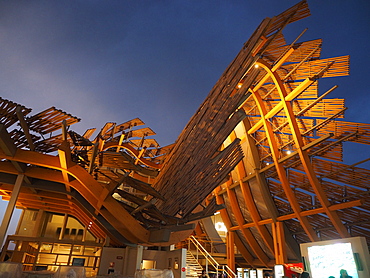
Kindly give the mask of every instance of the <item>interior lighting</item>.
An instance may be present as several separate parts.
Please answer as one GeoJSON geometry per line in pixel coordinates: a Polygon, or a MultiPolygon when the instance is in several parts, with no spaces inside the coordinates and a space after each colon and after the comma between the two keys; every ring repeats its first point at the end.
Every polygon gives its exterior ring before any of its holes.
{"type": "Polygon", "coordinates": [[[292,153],[289,149],[286,153],[289,155],[292,153]]]}
{"type": "Polygon", "coordinates": [[[217,231],[226,232],[227,232],[227,229],[224,223],[222,222],[216,222],[215,224],[215,228],[217,231]]]}
{"type": "Polygon", "coordinates": [[[257,68],[260,66],[257,64],[255,64],[254,67],[257,68]]]}

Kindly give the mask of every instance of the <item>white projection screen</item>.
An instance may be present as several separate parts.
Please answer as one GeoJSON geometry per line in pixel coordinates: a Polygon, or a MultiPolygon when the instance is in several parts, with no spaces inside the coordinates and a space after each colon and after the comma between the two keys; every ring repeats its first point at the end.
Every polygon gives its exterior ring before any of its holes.
{"type": "Polygon", "coordinates": [[[370,278],[369,265],[370,257],[365,238],[361,237],[353,237],[344,239],[324,241],[301,244],[301,252],[306,271],[310,272],[312,278],[327,278],[330,276],[339,277],[340,269],[344,269],[349,273],[347,274],[355,278],[370,278]]]}

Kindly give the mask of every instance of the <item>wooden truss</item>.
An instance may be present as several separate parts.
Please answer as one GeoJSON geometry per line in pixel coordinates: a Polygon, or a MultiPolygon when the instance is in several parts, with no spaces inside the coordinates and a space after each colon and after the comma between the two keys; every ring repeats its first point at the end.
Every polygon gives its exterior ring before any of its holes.
{"type": "Polygon", "coordinates": [[[225,147],[236,138],[240,138],[245,157],[231,173],[228,181],[215,190],[217,202],[226,205],[226,209],[221,212],[228,229],[235,233],[235,243],[249,265],[266,267],[291,261],[300,261],[298,243],[355,236],[365,236],[370,244],[369,231],[369,222],[362,219],[369,219],[370,209],[369,203],[364,201],[369,191],[369,170],[358,167],[361,163],[349,166],[342,163],[343,154],[342,149],[344,142],[351,141],[369,145],[369,124],[350,123],[342,121],[345,108],[343,99],[324,99],[328,94],[334,90],[336,86],[319,96],[317,82],[322,78],[349,75],[349,56],[344,56],[320,60],[321,40],[298,42],[299,37],[290,44],[286,43],[281,33],[282,29],[297,17],[309,14],[306,2],[302,1],[277,17],[264,20],[243,48],[224,75],[239,77],[231,85],[237,92],[242,91],[248,97],[240,107],[248,115],[230,135],[228,140],[224,142],[225,147]]]}

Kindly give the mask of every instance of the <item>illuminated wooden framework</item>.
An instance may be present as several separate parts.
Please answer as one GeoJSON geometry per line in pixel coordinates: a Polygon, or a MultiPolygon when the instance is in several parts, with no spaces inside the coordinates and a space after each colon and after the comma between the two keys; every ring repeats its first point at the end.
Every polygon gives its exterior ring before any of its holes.
{"type": "Polygon", "coordinates": [[[370,244],[370,221],[370,205],[365,201],[370,191],[370,171],[360,166],[364,161],[350,166],[343,164],[343,146],[346,141],[370,145],[370,124],[344,122],[344,99],[325,99],[337,86],[333,87],[323,94],[318,95],[318,80],[322,78],[344,76],[349,74],[349,56],[320,59],[322,40],[298,42],[304,31],[290,44],[286,44],[282,31],[288,24],[306,17],[310,14],[306,0],[301,2],[277,16],[264,19],[218,81],[173,145],[161,147],[152,137],[156,134],[138,118],[119,124],[108,122],[92,140],[95,128],[87,130],[82,136],[69,128],[80,119],[53,107],[31,116],[31,108],[0,98],[0,196],[9,201],[17,179],[23,178],[16,206],[27,209],[38,209],[75,216],[85,226],[92,222],[91,231],[100,241],[109,236],[111,245],[118,246],[134,243],[153,245],[170,244],[187,237],[194,229],[194,221],[220,212],[228,231],[227,241],[230,264],[234,264],[235,258],[230,255],[234,243],[245,260],[240,266],[265,267],[300,260],[298,243],[352,236],[365,236],[370,244]]]}
{"type": "Polygon", "coordinates": [[[266,267],[300,260],[298,243],[355,236],[365,236],[370,244],[369,221],[361,221],[370,217],[369,203],[365,201],[369,191],[369,170],[358,166],[370,159],[348,166],[342,163],[343,155],[342,151],[343,143],[347,141],[369,145],[369,124],[351,123],[342,120],[345,109],[343,99],[325,99],[337,86],[333,87],[319,97],[318,90],[318,82],[320,78],[344,76],[349,74],[349,56],[344,56],[320,60],[321,40],[298,42],[304,31],[290,44],[286,43],[281,33],[282,29],[297,16],[309,15],[307,3],[303,1],[276,17],[264,20],[260,26],[238,55],[233,63],[238,64],[248,59],[252,62],[249,67],[242,68],[242,77],[234,87],[235,91],[243,90],[250,93],[240,108],[246,112],[247,116],[224,143],[225,147],[237,137],[241,142],[245,157],[231,173],[228,181],[215,190],[217,202],[227,207],[221,213],[228,230],[235,233],[234,241],[249,266],[262,266],[266,267]],[[255,50],[245,53],[246,48],[255,50]],[[252,85],[249,78],[254,75],[252,85]]]}

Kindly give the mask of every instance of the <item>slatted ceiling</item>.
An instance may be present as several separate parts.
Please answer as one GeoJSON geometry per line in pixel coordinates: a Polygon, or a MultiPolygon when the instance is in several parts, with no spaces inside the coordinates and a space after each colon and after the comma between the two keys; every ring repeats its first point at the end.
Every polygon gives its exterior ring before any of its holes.
{"type": "Polygon", "coordinates": [[[62,128],[62,121],[66,121],[67,126],[71,125],[80,121],[80,119],[69,114],[61,110],[56,109],[54,106],[50,108],[45,110],[35,115],[25,118],[29,128],[30,129],[41,134],[47,134],[62,128]]]}
{"type": "MultiPolygon", "coordinates": [[[[287,160],[282,163],[282,165],[286,168],[291,168],[293,167],[295,169],[300,170],[299,167],[300,167],[302,163],[300,159],[299,155],[294,155],[296,156],[291,157],[287,160]]],[[[287,154],[286,151],[281,151],[281,158],[282,158],[288,155],[287,154]]]]}
{"type": "MultiPolygon", "coordinates": [[[[345,108],[344,103],[344,99],[323,99],[302,114],[303,117],[326,118],[337,114],[345,108]]],[[[308,100],[299,100],[299,108],[296,104],[293,109],[295,113],[296,114],[307,106],[312,102],[308,100]]],[[[338,118],[342,118],[344,116],[342,115],[338,115],[338,118]]]]}
{"type": "Polygon", "coordinates": [[[277,141],[279,145],[284,145],[288,143],[291,139],[291,135],[289,134],[285,134],[281,133],[277,134],[275,132],[276,141],[277,141]]]}
{"type": "Polygon", "coordinates": [[[159,146],[159,145],[156,140],[151,138],[148,138],[143,140],[139,139],[130,139],[130,143],[134,144],[133,145],[133,146],[143,148],[143,147],[150,148],[158,148],[159,146]]]}
{"type": "Polygon", "coordinates": [[[43,140],[34,142],[35,147],[35,151],[46,153],[57,151],[63,140],[62,141],[62,136],[63,135],[59,134],[43,140]]]}
{"type": "Polygon", "coordinates": [[[334,62],[330,67],[323,75],[323,77],[334,77],[345,76],[349,75],[349,56],[341,56],[332,58],[324,59],[309,61],[304,63],[297,69],[295,73],[294,78],[298,79],[304,79],[308,76],[317,74],[329,64],[334,62]]]}
{"type": "Polygon", "coordinates": [[[289,203],[284,202],[284,201],[279,198],[274,198],[274,202],[280,216],[281,215],[286,215],[292,213],[293,211],[289,203]]]}
{"type": "MultiPolygon", "coordinates": [[[[346,165],[342,164],[332,161],[328,161],[322,160],[318,158],[312,158],[315,163],[315,169],[321,176],[329,178],[338,182],[342,184],[347,184],[360,187],[366,190],[370,190],[370,171],[366,169],[357,167],[346,167],[346,165]]],[[[355,189],[348,189],[352,191],[355,189]]]]}
{"type": "MultiPolygon", "coordinates": [[[[320,156],[320,157],[338,161],[340,162],[343,161],[343,147],[342,143],[337,143],[336,145],[332,146],[328,149],[325,150],[321,152],[316,153],[315,156],[320,156]]],[[[317,151],[327,146],[333,142],[327,141],[321,144],[310,149],[310,153],[316,152],[317,151]]]]}
{"type": "Polygon", "coordinates": [[[302,227],[297,219],[288,219],[290,220],[285,220],[284,222],[288,228],[296,238],[298,242],[299,243],[306,242],[310,242],[310,240],[304,231],[302,227]]]}
{"type": "Polygon", "coordinates": [[[343,209],[341,212],[341,219],[347,223],[351,223],[362,222],[365,220],[369,221],[370,217],[370,212],[367,212],[363,210],[360,211],[355,208],[351,208],[349,209],[343,209]]]}
{"type": "Polygon", "coordinates": [[[160,209],[163,213],[171,215],[176,215],[180,209],[185,216],[190,213],[215,187],[223,181],[226,176],[236,164],[242,159],[243,155],[237,141],[230,145],[219,155],[220,157],[213,161],[209,161],[209,164],[195,165],[189,163],[185,163],[184,168],[189,168],[189,164],[195,171],[191,169],[182,169],[186,173],[195,173],[194,178],[191,175],[183,176],[181,180],[181,184],[188,185],[192,185],[190,191],[184,196],[184,192],[186,188],[178,186],[178,183],[174,188],[171,183],[167,183],[164,190],[163,186],[159,192],[166,198],[166,202],[161,204],[160,209]]]}
{"type": "Polygon", "coordinates": [[[27,115],[33,110],[24,106],[11,101],[0,97],[0,123],[4,125],[5,129],[11,126],[18,121],[18,118],[16,112],[17,107],[20,107],[21,111],[25,117],[27,115]]]}
{"type": "Polygon", "coordinates": [[[274,179],[269,179],[268,182],[269,189],[272,196],[280,197],[278,198],[284,200],[283,202],[285,203],[284,201],[287,201],[287,198],[285,193],[283,189],[281,184],[279,182],[272,180],[274,179]]]}
{"type": "MultiPolygon", "coordinates": [[[[19,148],[29,148],[29,145],[26,137],[22,130],[13,129],[9,134],[12,139],[13,140],[16,147],[19,148]]],[[[35,142],[40,139],[40,137],[33,134],[31,134],[32,141],[35,142]]]]}
{"type": "Polygon", "coordinates": [[[321,50],[322,39],[315,39],[317,40],[312,40],[298,43],[294,44],[295,50],[289,57],[287,60],[287,63],[300,63],[300,62],[308,57],[311,60],[320,58],[321,50]]]}
{"type": "Polygon", "coordinates": [[[265,57],[272,61],[276,61],[284,51],[282,50],[287,48],[285,39],[283,35],[282,34],[278,34],[272,42],[270,42],[270,43],[264,51],[263,53],[264,57],[265,57]]]}
{"type": "Polygon", "coordinates": [[[243,108],[246,113],[248,118],[250,117],[252,118],[248,120],[251,122],[251,124],[256,122],[261,118],[259,114],[257,106],[253,105],[243,105],[243,108]]]}
{"type": "Polygon", "coordinates": [[[275,39],[275,40],[271,42],[267,48],[265,50],[263,54],[267,59],[271,61],[276,62],[281,56],[289,47],[286,43],[284,36],[281,34],[279,34],[275,39]]]}
{"type": "MultiPolygon", "coordinates": [[[[313,228],[316,229],[320,229],[325,228],[332,225],[329,219],[328,218],[323,216],[319,214],[313,214],[315,215],[311,215],[307,216],[308,219],[310,223],[312,223],[313,228]]],[[[338,235],[337,232],[336,235],[338,235]]]]}
{"type": "MultiPolygon", "coordinates": [[[[300,187],[300,185],[306,184],[308,181],[307,177],[304,173],[297,171],[296,171],[293,169],[287,169],[288,173],[287,174],[291,185],[295,187],[300,187]]],[[[310,188],[305,188],[305,190],[310,191],[310,188]]],[[[311,194],[313,192],[312,188],[311,190],[311,194]]]]}
{"type": "MultiPolygon", "coordinates": [[[[263,99],[273,99],[279,96],[275,86],[269,82],[265,82],[263,86],[258,91],[262,98],[263,99]]],[[[253,98],[253,102],[247,101],[249,102],[245,104],[247,105],[252,105],[253,103],[254,107],[256,105],[254,100],[253,98]]],[[[261,73],[261,78],[263,78],[263,76],[261,73]]]]}
{"type": "MultiPolygon", "coordinates": [[[[370,124],[364,123],[359,123],[342,121],[336,120],[338,121],[331,121],[324,126],[319,130],[317,132],[318,136],[322,136],[322,134],[326,134],[330,132],[334,133],[335,137],[339,138],[347,134],[354,133],[352,132],[357,132],[358,134],[357,135],[350,138],[349,137],[349,141],[357,142],[360,143],[368,145],[370,144],[370,124]]],[[[321,123],[321,120],[319,120],[318,123],[321,123]]]]}
{"type": "Polygon", "coordinates": [[[343,192],[342,188],[339,187],[337,183],[332,182],[328,180],[322,180],[321,183],[323,189],[327,195],[329,200],[332,203],[330,204],[335,204],[339,202],[342,198],[343,196],[343,192]]]}
{"type": "Polygon", "coordinates": [[[251,125],[252,126],[259,122],[260,119],[261,121],[261,117],[259,115],[257,116],[249,114],[248,119],[251,125]]]}

